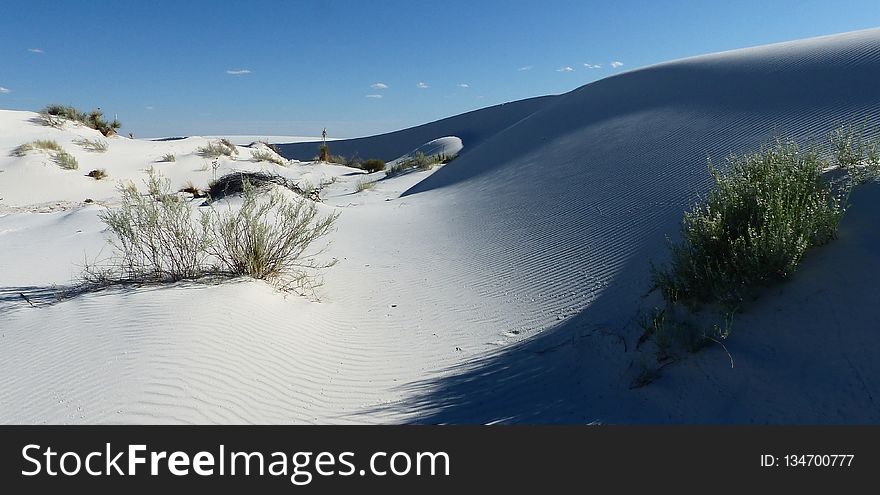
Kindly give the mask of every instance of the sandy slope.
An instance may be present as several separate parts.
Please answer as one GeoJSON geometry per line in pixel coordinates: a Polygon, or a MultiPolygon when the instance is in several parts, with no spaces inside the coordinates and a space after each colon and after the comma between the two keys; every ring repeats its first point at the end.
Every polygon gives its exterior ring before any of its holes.
{"type": "MultiPolygon", "coordinates": [[[[728,347],[736,365],[717,347],[665,368],[660,380],[644,388],[629,390],[641,357],[634,350],[637,313],[653,304],[646,294],[649,260],[664,261],[664,235],[675,233],[683,208],[709,185],[705,159],[755,147],[776,129],[797,137],[820,136],[842,122],[873,118],[880,103],[880,29],[677,60],[611,77],[562,95],[489,108],[398,133],[334,143],[332,152],[395,158],[439,137],[457,136],[464,145],[460,158],[441,168],[380,181],[374,190],[352,193],[361,172],[328,165],[297,164],[279,171],[315,183],[337,177],[326,189],[324,208],[342,211],[329,254],[341,261],[327,273],[320,303],[279,295],[260,282],[106,291],[52,304],[52,284],[67,284],[84,252],[99,250],[105,237],[95,216],[99,206],[73,207],[87,192],[112,204],[114,194],[77,173],[56,170],[34,158],[6,158],[7,150],[37,134],[61,132],[32,126],[21,112],[0,112],[0,238],[0,420],[7,422],[776,422],[878,422],[879,365],[874,321],[878,320],[876,223],[880,214],[880,191],[872,185],[857,193],[836,243],[810,254],[799,274],[737,319],[728,347]],[[54,213],[29,213],[35,203],[62,200],[72,202],[54,213]],[[23,303],[18,292],[28,293],[39,308],[23,303]]],[[[137,177],[151,157],[168,149],[180,154],[177,163],[161,165],[174,181],[211,178],[191,151],[204,142],[141,142],[116,137],[105,157],[78,156],[81,163],[105,165],[113,178],[137,177]]],[[[292,158],[309,145],[283,147],[292,158]]],[[[86,130],[60,134],[59,142],[86,130]]]]}

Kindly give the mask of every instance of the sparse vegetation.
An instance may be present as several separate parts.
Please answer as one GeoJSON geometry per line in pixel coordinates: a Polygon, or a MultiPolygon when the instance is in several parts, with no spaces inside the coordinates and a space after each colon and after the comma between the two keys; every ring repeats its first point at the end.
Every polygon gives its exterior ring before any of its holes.
{"type": "Polygon", "coordinates": [[[239,276],[243,275],[271,281],[284,289],[307,291],[317,284],[318,271],[333,264],[315,261],[316,252],[309,251],[316,241],[330,232],[337,215],[320,216],[315,203],[302,198],[291,197],[276,189],[263,196],[245,179],[242,192],[243,204],[235,210],[230,204],[225,210],[213,207],[196,215],[188,202],[181,196],[170,192],[169,182],[151,170],[146,181],[147,194],[140,194],[133,184],[120,185],[122,200],[120,207],[102,212],[100,217],[116,237],[112,241],[117,255],[102,267],[87,267],[85,277],[88,282],[100,284],[127,282],[171,282],[210,275],[239,276]]]}
{"type": "Polygon", "coordinates": [[[105,169],[95,169],[91,171],[85,176],[93,178],[96,180],[102,180],[108,177],[108,175],[105,169]]]}
{"type": "Polygon", "coordinates": [[[35,141],[21,145],[12,150],[11,155],[17,157],[21,157],[26,156],[27,152],[37,150],[35,151],[52,152],[60,152],[64,150],[55,140],[36,140],[35,141]]]}
{"type": "Polygon", "coordinates": [[[356,183],[356,192],[360,192],[373,189],[376,185],[376,181],[365,180],[361,180],[356,183]]]}
{"type": "Polygon", "coordinates": [[[60,167],[67,170],[76,170],[79,166],[78,162],[74,156],[62,150],[54,154],[52,158],[55,163],[60,167]]]}
{"type": "Polygon", "coordinates": [[[281,166],[285,166],[285,160],[276,153],[269,149],[255,149],[251,151],[252,155],[252,159],[256,162],[265,161],[276,164],[281,166]]]}
{"type": "Polygon", "coordinates": [[[318,263],[313,257],[319,253],[306,254],[310,246],[317,240],[330,232],[337,214],[320,217],[315,203],[304,199],[294,199],[277,190],[271,191],[267,198],[259,198],[255,189],[245,182],[242,207],[234,211],[230,207],[225,213],[212,216],[211,225],[215,241],[209,249],[224,271],[234,276],[245,275],[258,279],[274,280],[283,288],[304,291],[312,289],[316,283],[315,272],[333,263],[318,263]]]}
{"type": "Polygon", "coordinates": [[[384,161],[380,159],[368,159],[361,163],[360,167],[368,173],[372,173],[384,170],[386,165],[384,161]]]}
{"type": "Polygon", "coordinates": [[[159,158],[158,162],[176,162],[176,158],[175,154],[171,153],[166,153],[159,158]]]}
{"type": "Polygon", "coordinates": [[[102,153],[107,151],[108,147],[107,141],[97,139],[93,140],[83,138],[72,141],[79,146],[88,151],[102,153]]]}
{"type": "Polygon", "coordinates": [[[109,122],[103,118],[103,112],[97,109],[87,113],[82,112],[72,106],[68,106],[55,104],[50,104],[40,112],[39,121],[44,125],[61,128],[65,121],[72,121],[81,123],[93,129],[100,131],[105,137],[115,134],[121,126],[121,123],[115,119],[109,122]]]}
{"type": "Polygon", "coordinates": [[[226,139],[221,139],[216,141],[207,144],[207,145],[197,148],[197,152],[202,156],[208,158],[218,158],[221,156],[225,156],[234,159],[238,154],[238,150],[236,146],[226,139]]]}
{"type": "Polygon", "coordinates": [[[427,155],[420,151],[410,157],[401,161],[390,167],[386,168],[386,177],[392,177],[406,173],[415,170],[430,170],[439,164],[445,164],[454,159],[457,155],[448,155],[444,154],[432,155],[427,155]]]}

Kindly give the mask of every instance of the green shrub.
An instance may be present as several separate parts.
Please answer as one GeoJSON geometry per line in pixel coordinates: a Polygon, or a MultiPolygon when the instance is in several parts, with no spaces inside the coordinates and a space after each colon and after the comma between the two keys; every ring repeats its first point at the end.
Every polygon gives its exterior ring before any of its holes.
{"type": "Polygon", "coordinates": [[[92,140],[83,138],[74,140],[73,142],[88,151],[102,153],[107,151],[108,147],[107,141],[99,140],[92,140]]]}
{"type": "Polygon", "coordinates": [[[361,163],[360,167],[368,173],[372,173],[384,170],[386,165],[384,161],[380,159],[369,159],[361,163]]]}
{"type": "Polygon", "coordinates": [[[832,137],[832,150],[824,152],[816,147],[802,149],[795,142],[778,139],[757,153],[730,157],[728,172],[722,172],[710,164],[710,170],[715,186],[703,203],[686,212],[681,227],[681,243],[671,243],[671,262],[669,268],[653,269],[652,279],[668,302],[681,301],[691,304],[718,302],[733,308],[755,289],[789,277],[796,270],[808,248],[826,243],[834,237],[852,185],[876,176],[878,167],[876,148],[851,131],[841,130],[832,137]],[[843,179],[833,183],[822,175],[835,167],[846,173],[843,179]]]}

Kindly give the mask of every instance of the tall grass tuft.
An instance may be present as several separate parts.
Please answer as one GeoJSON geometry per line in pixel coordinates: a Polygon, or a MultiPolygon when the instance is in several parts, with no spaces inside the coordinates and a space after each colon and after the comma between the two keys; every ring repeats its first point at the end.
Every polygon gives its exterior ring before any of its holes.
{"type": "Polygon", "coordinates": [[[72,141],[76,144],[80,146],[84,149],[88,151],[102,153],[107,151],[108,147],[107,141],[97,139],[93,140],[82,138],[72,141]]]}
{"type": "Polygon", "coordinates": [[[226,139],[222,139],[215,141],[207,144],[207,145],[197,148],[197,152],[202,156],[208,158],[217,158],[221,156],[225,156],[233,159],[239,154],[236,146],[226,139]]]}

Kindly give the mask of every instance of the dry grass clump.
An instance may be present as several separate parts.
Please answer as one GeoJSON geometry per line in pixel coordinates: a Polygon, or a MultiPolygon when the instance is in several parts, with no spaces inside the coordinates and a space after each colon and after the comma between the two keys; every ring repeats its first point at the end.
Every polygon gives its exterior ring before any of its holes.
{"type": "Polygon", "coordinates": [[[207,145],[197,148],[197,153],[206,158],[217,158],[224,156],[234,159],[238,154],[238,150],[236,146],[228,140],[224,138],[207,144],[207,145]]]}
{"type": "Polygon", "coordinates": [[[102,180],[108,177],[109,176],[105,169],[95,169],[91,171],[85,176],[93,178],[96,180],[102,180]]]}
{"type": "Polygon", "coordinates": [[[93,140],[82,138],[72,141],[76,144],[80,146],[84,149],[88,151],[102,153],[107,151],[108,147],[107,141],[97,139],[93,140]]]}

